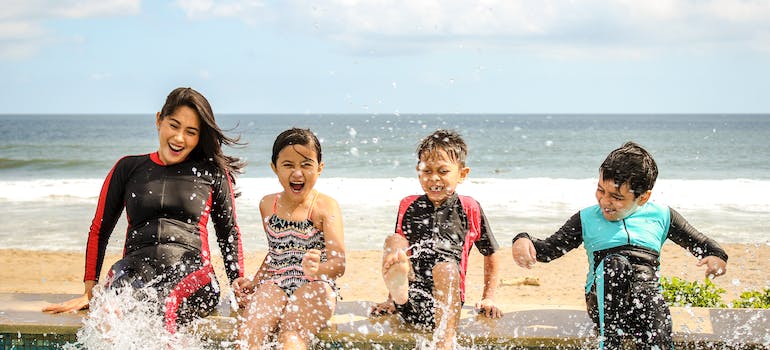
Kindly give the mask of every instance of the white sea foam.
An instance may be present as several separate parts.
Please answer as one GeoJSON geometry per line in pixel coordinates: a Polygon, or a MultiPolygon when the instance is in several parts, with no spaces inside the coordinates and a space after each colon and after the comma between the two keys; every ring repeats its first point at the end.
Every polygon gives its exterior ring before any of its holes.
{"type": "MultiPolygon", "coordinates": [[[[58,180],[30,180],[0,181],[0,202],[7,210],[0,229],[0,245],[8,248],[82,250],[96,205],[103,179],[62,179],[58,180]]],[[[479,201],[499,241],[504,244],[517,232],[526,231],[540,237],[553,233],[573,214],[582,208],[594,204],[595,179],[560,179],[546,178],[504,179],[472,177],[458,187],[458,193],[471,196],[479,201]]],[[[675,208],[699,230],[722,242],[770,242],[770,181],[744,179],[710,180],[658,179],[652,199],[675,208]]],[[[322,176],[316,186],[318,190],[334,197],[342,207],[345,223],[345,238],[348,249],[380,249],[385,236],[393,232],[398,201],[406,195],[422,193],[416,177],[378,178],[326,178],[322,176]]],[[[258,205],[263,195],[282,190],[276,178],[254,178],[242,177],[236,182],[241,195],[237,200],[238,218],[246,249],[264,249],[265,245],[258,205]]],[[[125,219],[121,219],[113,237],[119,241],[125,234],[125,219]]],[[[120,249],[122,242],[110,242],[110,248],[120,249]]]]}

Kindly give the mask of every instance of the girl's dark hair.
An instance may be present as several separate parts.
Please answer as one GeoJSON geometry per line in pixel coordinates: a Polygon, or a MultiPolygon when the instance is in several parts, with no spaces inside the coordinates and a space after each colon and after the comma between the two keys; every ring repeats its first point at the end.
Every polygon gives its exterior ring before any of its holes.
{"type": "Polygon", "coordinates": [[[322,160],[322,152],[320,142],[314,133],[310,129],[292,128],[281,132],[276,138],[273,144],[271,161],[273,165],[277,165],[278,154],[287,146],[298,145],[311,146],[315,151],[317,155],[316,161],[320,164],[322,160]]]}
{"type": "Polygon", "coordinates": [[[427,155],[433,152],[440,150],[445,151],[452,161],[454,161],[462,167],[464,167],[466,163],[467,153],[467,146],[460,134],[453,130],[439,129],[422,139],[416,150],[418,161],[419,162],[423,155],[427,155]]]}
{"type": "Polygon", "coordinates": [[[658,169],[656,163],[650,153],[637,143],[633,142],[627,142],[622,146],[612,151],[600,166],[600,173],[604,180],[612,179],[618,187],[625,183],[629,184],[630,190],[634,193],[634,197],[637,198],[648,190],[652,190],[658,175],[658,169]]]}
{"type": "Polygon", "coordinates": [[[200,160],[207,160],[214,163],[217,167],[226,172],[232,177],[241,173],[245,163],[238,158],[226,155],[222,151],[222,144],[230,146],[241,145],[240,136],[232,137],[227,136],[217,124],[211,107],[206,98],[199,92],[191,88],[180,87],[175,89],[168,95],[165,103],[160,112],[160,118],[162,119],[173,114],[180,106],[186,106],[196,111],[200,121],[200,135],[198,144],[191,153],[191,157],[200,160]]]}

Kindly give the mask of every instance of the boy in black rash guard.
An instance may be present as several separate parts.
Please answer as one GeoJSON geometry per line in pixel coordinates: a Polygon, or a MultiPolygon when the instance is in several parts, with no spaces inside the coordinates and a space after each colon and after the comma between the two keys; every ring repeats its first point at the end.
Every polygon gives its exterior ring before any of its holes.
{"type": "Polygon", "coordinates": [[[371,314],[397,312],[406,322],[428,329],[433,329],[433,339],[436,349],[452,349],[461,308],[465,298],[465,275],[470,251],[474,244],[484,256],[485,277],[482,300],[475,307],[488,317],[499,318],[503,314],[493,301],[497,280],[497,259],[494,253],[498,250],[498,245],[479,203],[473,198],[456,194],[456,188],[466,177],[471,169],[465,165],[467,147],[463,139],[454,131],[438,130],[423,139],[417,150],[418,162],[417,169],[418,177],[425,194],[406,197],[400,202],[395,233],[386,239],[383,255],[383,276],[389,291],[388,300],[375,306],[371,314]]]}
{"type": "Polygon", "coordinates": [[[236,221],[233,185],[233,175],[241,170],[242,164],[235,158],[222,154],[221,144],[236,144],[239,140],[225,136],[216,123],[210,106],[204,96],[191,88],[178,88],[170,93],[162,110],[157,113],[156,120],[160,144],[158,150],[150,154],[124,157],[117,162],[104,181],[87,243],[84,281],[85,289],[83,296],[63,303],[46,307],[43,311],[56,312],[72,311],[87,308],[94,287],[98,280],[109,238],[125,206],[128,223],[123,258],[112,266],[105,284],[109,289],[129,285],[137,290],[149,286],[156,289],[164,305],[158,305],[165,316],[166,329],[174,333],[178,322],[186,322],[196,316],[204,316],[213,311],[219,301],[219,291],[210,259],[207,224],[209,219],[213,221],[219,246],[225,262],[225,271],[231,281],[243,275],[243,258],[240,233],[236,221]]]}
{"type": "Polygon", "coordinates": [[[623,349],[623,336],[632,337],[637,349],[673,349],[670,310],[662,295],[659,283],[660,251],[665,240],[669,239],[687,249],[699,259],[698,266],[706,265],[706,277],[722,276],[726,271],[727,254],[716,242],[696,230],[678,213],[669,207],[648,201],[658,173],[654,158],[643,148],[631,141],[610,153],[601,166],[596,197],[598,204],[584,209],[575,214],[554,234],[544,240],[530,238],[527,233],[522,233],[513,238],[512,253],[514,260],[519,266],[529,268],[537,261],[549,262],[584,244],[588,258],[589,270],[585,287],[587,308],[600,336],[600,349],[623,349]]]}

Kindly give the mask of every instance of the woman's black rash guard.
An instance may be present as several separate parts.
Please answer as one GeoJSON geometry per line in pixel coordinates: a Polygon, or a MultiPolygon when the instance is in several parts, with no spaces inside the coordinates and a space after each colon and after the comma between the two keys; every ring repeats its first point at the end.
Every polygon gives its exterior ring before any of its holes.
{"type": "Polygon", "coordinates": [[[101,191],[96,212],[90,229],[87,247],[84,280],[98,281],[109,237],[125,206],[128,223],[123,258],[111,268],[109,285],[128,285],[139,287],[149,284],[160,292],[161,301],[165,302],[166,326],[171,330],[175,329],[177,316],[182,316],[183,322],[189,316],[211,312],[218,302],[219,293],[210,259],[207,224],[210,217],[214,224],[217,238],[225,265],[225,271],[230,281],[243,275],[243,257],[240,233],[236,222],[233,191],[231,178],[211,163],[189,159],[166,167],[155,153],[145,155],[124,157],[118,161],[106,178],[101,191]]]}

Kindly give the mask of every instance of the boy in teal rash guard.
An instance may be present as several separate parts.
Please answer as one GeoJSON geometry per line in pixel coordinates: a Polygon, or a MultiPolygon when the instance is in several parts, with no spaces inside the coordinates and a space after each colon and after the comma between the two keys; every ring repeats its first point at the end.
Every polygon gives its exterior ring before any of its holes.
{"type": "Polygon", "coordinates": [[[526,233],[520,233],[513,240],[512,251],[513,259],[519,266],[529,268],[537,261],[548,262],[561,256],[583,243],[586,249],[589,267],[585,288],[587,308],[600,336],[600,348],[620,349],[626,336],[631,337],[636,344],[637,349],[673,349],[670,309],[662,296],[659,280],[659,257],[662,245],[668,239],[685,248],[699,259],[698,266],[706,266],[706,277],[722,276],[726,271],[727,254],[716,242],[696,230],[676,211],[666,206],[648,201],[658,173],[654,159],[645,149],[631,141],[610,153],[601,166],[596,196],[598,204],[581,210],[575,214],[554,234],[544,240],[533,239],[526,233]]]}

